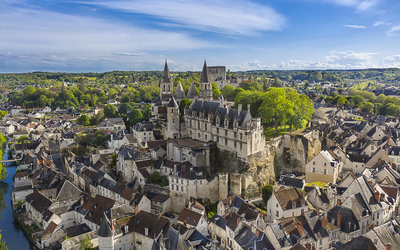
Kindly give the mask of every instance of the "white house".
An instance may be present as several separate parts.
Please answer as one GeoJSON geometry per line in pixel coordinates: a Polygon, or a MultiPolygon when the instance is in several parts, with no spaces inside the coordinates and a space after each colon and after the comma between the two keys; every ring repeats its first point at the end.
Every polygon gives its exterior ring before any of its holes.
{"type": "Polygon", "coordinates": [[[335,183],[338,177],[342,170],[343,163],[339,159],[332,151],[323,150],[310,161],[306,166],[306,182],[308,183],[320,181],[318,182],[324,182],[329,183],[327,182],[335,183]]]}
{"type": "Polygon", "coordinates": [[[308,211],[308,205],[304,197],[304,193],[299,191],[295,188],[291,188],[287,189],[282,189],[273,193],[269,199],[267,203],[268,220],[271,222],[275,219],[279,219],[284,217],[286,218],[295,216],[299,216],[304,212],[308,211]]]}

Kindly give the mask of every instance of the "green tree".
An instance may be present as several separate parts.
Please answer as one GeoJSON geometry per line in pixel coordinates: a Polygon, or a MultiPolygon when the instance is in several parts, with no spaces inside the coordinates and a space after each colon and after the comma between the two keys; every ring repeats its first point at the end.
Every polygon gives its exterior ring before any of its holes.
{"type": "Polygon", "coordinates": [[[121,103],[129,103],[131,101],[129,96],[128,95],[125,95],[123,98],[122,96],[121,103]]]}
{"type": "Polygon", "coordinates": [[[261,114],[264,119],[264,121],[268,121],[273,120],[275,129],[275,134],[278,134],[278,127],[279,123],[283,122],[288,115],[293,112],[293,103],[289,101],[286,97],[285,89],[272,87],[265,93],[264,97],[264,101],[259,109],[259,113],[261,114]]]}
{"type": "Polygon", "coordinates": [[[213,82],[212,83],[212,87],[213,97],[214,99],[218,99],[220,97],[221,93],[221,92],[217,84],[213,82]]]}
{"type": "Polygon", "coordinates": [[[187,107],[189,107],[192,102],[192,101],[186,98],[183,98],[180,103],[179,106],[180,114],[182,117],[184,113],[184,109],[187,107]]]}
{"type": "Polygon", "coordinates": [[[224,86],[222,90],[222,93],[225,98],[229,98],[234,97],[235,86],[234,88],[233,86],[228,84],[229,85],[224,86]]]}
{"type": "MultiPolygon", "coordinates": [[[[0,159],[3,159],[3,156],[5,152],[6,148],[6,139],[0,132],[0,159]]],[[[7,177],[7,171],[6,169],[0,161],[0,182],[4,181],[7,177]]],[[[0,202],[0,206],[2,204],[7,204],[5,203],[0,202]]]]}
{"type": "Polygon", "coordinates": [[[280,81],[277,75],[274,76],[274,80],[272,86],[273,87],[280,87],[281,85],[280,81]]]}
{"type": "Polygon", "coordinates": [[[128,112],[126,111],[131,111],[133,109],[131,105],[128,103],[124,102],[123,104],[122,102],[118,109],[118,112],[122,114],[126,114],[128,112]]]}
{"type": "Polygon", "coordinates": [[[89,250],[93,249],[93,242],[92,244],[91,240],[89,236],[85,236],[87,237],[84,237],[82,241],[80,243],[79,250],[89,250]]]}
{"type": "Polygon", "coordinates": [[[372,113],[374,109],[374,104],[370,102],[365,102],[367,103],[363,103],[358,107],[364,112],[372,113]]]}
{"type": "Polygon", "coordinates": [[[342,106],[344,106],[346,102],[346,99],[344,97],[340,97],[337,101],[337,105],[342,106]]]}
{"type": "Polygon", "coordinates": [[[17,139],[17,143],[19,144],[26,143],[30,143],[28,136],[24,135],[22,136],[17,139]]]}
{"type": "Polygon", "coordinates": [[[135,110],[131,111],[129,118],[130,122],[131,127],[132,126],[136,124],[138,122],[143,121],[144,116],[143,116],[142,112],[138,109],[133,109],[135,110]]]}
{"type": "Polygon", "coordinates": [[[112,118],[115,117],[116,111],[116,109],[114,105],[109,104],[105,106],[104,109],[104,116],[108,118],[112,118]]]}
{"type": "Polygon", "coordinates": [[[265,185],[267,186],[263,186],[261,191],[262,195],[262,198],[265,203],[267,203],[273,192],[273,187],[270,185],[265,185]]]}
{"type": "Polygon", "coordinates": [[[90,121],[90,120],[89,116],[85,115],[81,115],[81,116],[76,119],[78,120],[76,120],[78,124],[85,124],[85,123],[90,121]]]}

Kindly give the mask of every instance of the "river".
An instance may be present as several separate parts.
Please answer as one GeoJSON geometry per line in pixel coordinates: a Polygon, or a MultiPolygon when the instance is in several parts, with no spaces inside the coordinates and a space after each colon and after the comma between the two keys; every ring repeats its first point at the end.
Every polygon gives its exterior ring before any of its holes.
{"type": "MultiPolygon", "coordinates": [[[[0,228],[2,236],[2,240],[5,240],[7,247],[11,250],[19,250],[34,249],[33,244],[31,244],[27,237],[22,230],[18,222],[14,222],[12,213],[11,196],[11,192],[13,185],[13,175],[15,174],[17,167],[15,166],[7,167],[8,175],[7,179],[4,182],[0,183],[0,228]]],[[[3,158],[3,160],[9,159],[8,152],[8,145],[7,149],[3,158]]]]}

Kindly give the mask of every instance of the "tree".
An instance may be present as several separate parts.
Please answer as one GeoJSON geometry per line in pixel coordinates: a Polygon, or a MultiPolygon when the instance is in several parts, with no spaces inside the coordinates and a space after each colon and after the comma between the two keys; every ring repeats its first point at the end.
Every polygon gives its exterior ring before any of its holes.
{"type": "Polygon", "coordinates": [[[79,249],[80,250],[88,250],[93,249],[93,242],[92,244],[91,240],[89,236],[87,236],[83,238],[80,244],[79,249]]]}
{"type": "Polygon", "coordinates": [[[24,135],[20,137],[17,139],[17,144],[28,143],[30,143],[28,136],[24,135]]]}
{"type": "Polygon", "coordinates": [[[125,102],[121,104],[118,109],[118,112],[122,114],[126,114],[128,112],[126,111],[131,111],[133,109],[131,105],[129,103],[125,103],[125,102]]]}
{"type": "Polygon", "coordinates": [[[90,121],[90,120],[89,116],[85,115],[81,115],[81,116],[76,119],[78,120],[76,120],[78,124],[85,124],[85,123],[90,121]]]}
{"type": "MultiPolygon", "coordinates": [[[[5,152],[6,146],[6,140],[4,136],[0,133],[0,159],[2,159],[5,152]]],[[[7,178],[7,171],[5,167],[3,167],[3,165],[0,161],[0,182],[1,182],[7,178]]]]}
{"type": "Polygon", "coordinates": [[[221,93],[221,92],[217,84],[213,82],[212,83],[212,87],[213,97],[214,99],[218,99],[220,97],[221,93]]]}
{"type": "Polygon", "coordinates": [[[144,117],[142,113],[139,109],[135,109],[132,111],[131,112],[129,117],[130,123],[131,126],[135,125],[138,122],[142,121],[144,117]]]}
{"type": "Polygon", "coordinates": [[[370,102],[365,102],[367,103],[363,103],[358,107],[364,112],[372,113],[374,109],[374,104],[370,102]]]}
{"type": "Polygon", "coordinates": [[[337,105],[342,106],[344,106],[346,102],[346,99],[344,97],[340,97],[337,101],[337,105]]]}
{"type": "Polygon", "coordinates": [[[272,87],[265,93],[264,97],[264,101],[259,109],[259,113],[261,114],[264,119],[264,121],[268,121],[273,120],[275,129],[275,134],[278,134],[278,126],[280,122],[284,121],[288,114],[293,113],[293,103],[289,101],[286,97],[286,90],[283,88],[278,88],[272,87]]]}
{"type": "Polygon", "coordinates": [[[116,109],[114,105],[109,104],[105,106],[104,109],[104,113],[105,117],[110,118],[111,118],[115,117],[116,111],[116,109]]]}
{"type": "Polygon", "coordinates": [[[192,102],[192,101],[186,98],[182,99],[179,105],[179,108],[181,116],[183,116],[184,110],[187,106],[188,108],[192,102]]]}
{"type": "Polygon", "coordinates": [[[121,103],[129,103],[130,101],[130,97],[128,95],[125,95],[123,98],[122,96],[121,103]]]}
{"type": "Polygon", "coordinates": [[[235,89],[235,87],[232,87],[234,86],[227,84],[229,85],[224,86],[222,90],[222,93],[225,98],[228,98],[233,97],[235,89]]]}
{"type": "Polygon", "coordinates": [[[273,192],[273,187],[270,185],[265,185],[267,186],[263,186],[261,191],[262,195],[262,198],[265,203],[267,203],[269,199],[273,192]]]}
{"type": "Polygon", "coordinates": [[[274,80],[272,86],[273,87],[280,87],[281,86],[280,81],[277,75],[274,76],[274,80]]]}

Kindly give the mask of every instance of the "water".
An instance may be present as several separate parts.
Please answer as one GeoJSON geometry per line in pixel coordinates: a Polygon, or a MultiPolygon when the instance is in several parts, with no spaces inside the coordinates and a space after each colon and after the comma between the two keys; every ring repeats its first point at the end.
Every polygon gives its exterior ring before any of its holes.
{"type": "MultiPolygon", "coordinates": [[[[17,167],[15,166],[7,167],[8,175],[7,179],[4,182],[0,183],[0,228],[2,236],[2,240],[5,240],[7,247],[11,250],[23,250],[28,249],[33,250],[34,248],[18,223],[13,221],[11,198],[11,192],[13,185],[13,180],[12,178],[16,171],[17,167]]],[[[5,160],[9,159],[8,154],[8,145],[3,158],[5,160]]]]}

